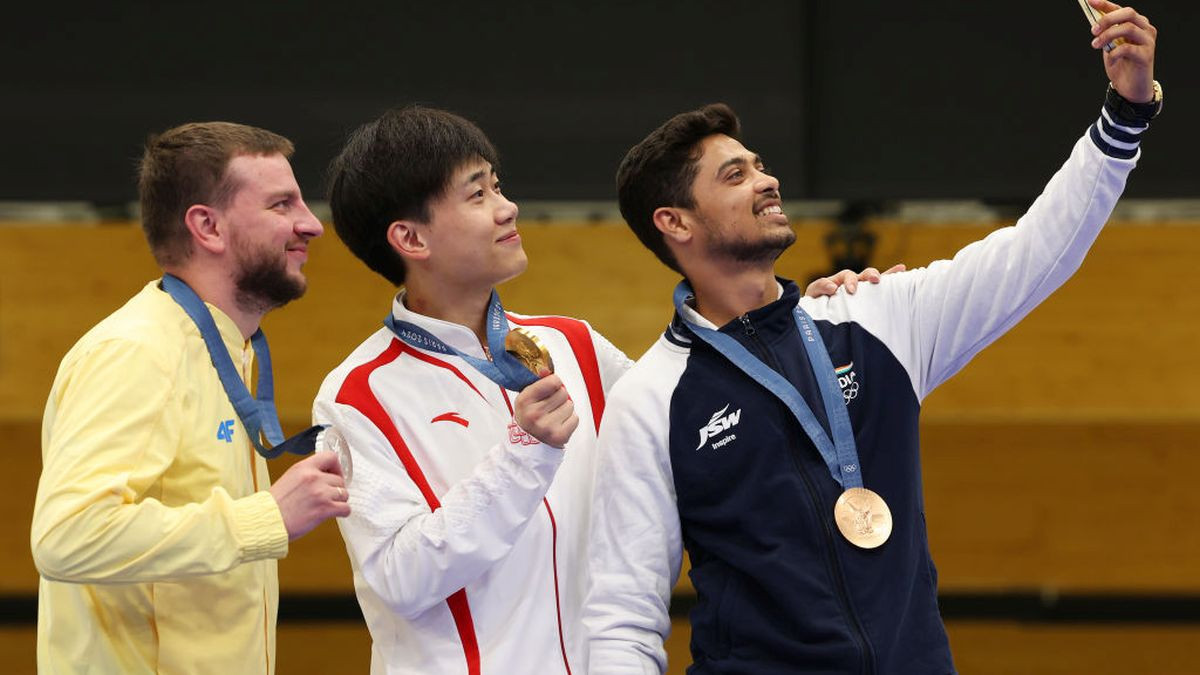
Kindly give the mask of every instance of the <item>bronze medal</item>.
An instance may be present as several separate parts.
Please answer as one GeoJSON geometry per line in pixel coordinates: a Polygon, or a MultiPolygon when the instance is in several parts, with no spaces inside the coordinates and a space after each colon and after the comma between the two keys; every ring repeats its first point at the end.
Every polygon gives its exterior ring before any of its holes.
{"type": "Polygon", "coordinates": [[[843,535],[849,542],[861,548],[870,549],[880,546],[889,538],[893,525],[892,516],[886,503],[877,493],[865,488],[857,487],[846,490],[838,499],[834,507],[834,516],[836,524],[843,535]]]}
{"type": "Polygon", "coordinates": [[[554,373],[554,367],[552,359],[548,351],[538,338],[529,331],[520,327],[515,327],[505,337],[505,351],[511,354],[529,370],[536,375],[540,375],[542,368],[554,373]]]}

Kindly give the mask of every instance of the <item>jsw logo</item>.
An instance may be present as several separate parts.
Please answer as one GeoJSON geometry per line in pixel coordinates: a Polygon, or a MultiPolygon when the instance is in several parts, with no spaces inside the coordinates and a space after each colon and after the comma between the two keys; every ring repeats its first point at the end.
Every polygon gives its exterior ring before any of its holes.
{"type": "Polygon", "coordinates": [[[232,443],[233,437],[233,432],[234,420],[232,419],[219,422],[216,438],[220,440],[223,440],[227,443],[232,443]]]}
{"type": "Polygon", "coordinates": [[[729,403],[725,407],[713,414],[708,423],[699,430],[700,438],[700,442],[695,450],[698,450],[705,446],[709,439],[714,437],[730,429],[738,424],[742,410],[740,409],[727,415],[725,413],[729,407],[729,403]]]}

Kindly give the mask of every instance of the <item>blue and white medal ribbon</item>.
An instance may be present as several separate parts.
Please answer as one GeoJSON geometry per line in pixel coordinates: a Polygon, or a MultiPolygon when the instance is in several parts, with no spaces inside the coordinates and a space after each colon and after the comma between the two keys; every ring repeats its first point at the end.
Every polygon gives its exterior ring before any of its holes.
{"type": "Polygon", "coordinates": [[[257,452],[267,459],[272,459],[285,452],[305,456],[314,450],[317,434],[325,427],[315,426],[284,440],[273,396],[273,378],[269,348],[261,328],[251,337],[258,373],[258,397],[252,397],[246,384],[237,371],[208,307],[184,281],[170,274],[164,274],[161,286],[188,315],[197,327],[205,343],[212,363],[227,395],[257,452]],[[269,446],[262,442],[262,436],[269,442],[269,446]]]}
{"type": "Polygon", "coordinates": [[[673,295],[674,304],[679,317],[694,334],[752,378],[767,388],[790,410],[825,462],[832,477],[845,490],[835,505],[835,520],[842,532],[851,543],[863,548],[873,548],[885,542],[891,532],[891,516],[886,504],[877,494],[863,487],[863,480],[852,427],[831,359],[820,336],[811,319],[799,306],[794,307],[793,313],[807,357],[817,382],[832,435],[827,434],[803,397],[792,383],[752,354],[734,338],[719,331],[688,321],[683,308],[694,293],[686,280],[678,284],[673,295]]]}
{"type": "Polygon", "coordinates": [[[505,350],[505,338],[509,331],[509,325],[497,293],[493,289],[489,301],[486,329],[488,347],[492,360],[482,359],[466,354],[450,345],[413,323],[399,320],[390,312],[384,320],[384,324],[401,340],[410,345],[445,355],[457,356],[472,366],[475,370],[505,389],[511,391],[520,391],[540,378],[505,350]]]}

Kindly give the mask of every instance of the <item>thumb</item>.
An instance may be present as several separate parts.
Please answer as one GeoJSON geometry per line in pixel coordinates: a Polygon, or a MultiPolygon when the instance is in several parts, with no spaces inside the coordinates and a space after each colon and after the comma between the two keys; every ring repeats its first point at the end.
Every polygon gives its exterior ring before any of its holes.
{"type": "Polygon", "coordinates": [[[315,453],[311,460],[319,471],[326,473],[331,473],[339,476],[343,475],[340,461],[337,452],[329,451],[321,451],[315,453]]]}

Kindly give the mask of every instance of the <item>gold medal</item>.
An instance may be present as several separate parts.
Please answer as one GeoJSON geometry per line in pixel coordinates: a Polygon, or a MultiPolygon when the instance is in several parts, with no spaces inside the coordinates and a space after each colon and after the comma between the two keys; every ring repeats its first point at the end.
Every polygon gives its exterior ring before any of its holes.
{"type": "Polygon", "coordinates": [[[834,507],[834,516],[836,524],[843,535],[849,542],[861,548],[870,549],[880,546],[889,538],[893,525],[892,516],[886,503],[877,493],[865,488],[858,487],[846,490],[838,499],[834,507]]]}
{"type": "Polygon", "coordinates": [[[533,373],[540,376],[540,372],[544,369],[554,373],[554,367],[552,359],[548,351],[538,338],[529,331],[520,327],[515,327],[505,337],[505,351],[511,354],[533,373]]]}

